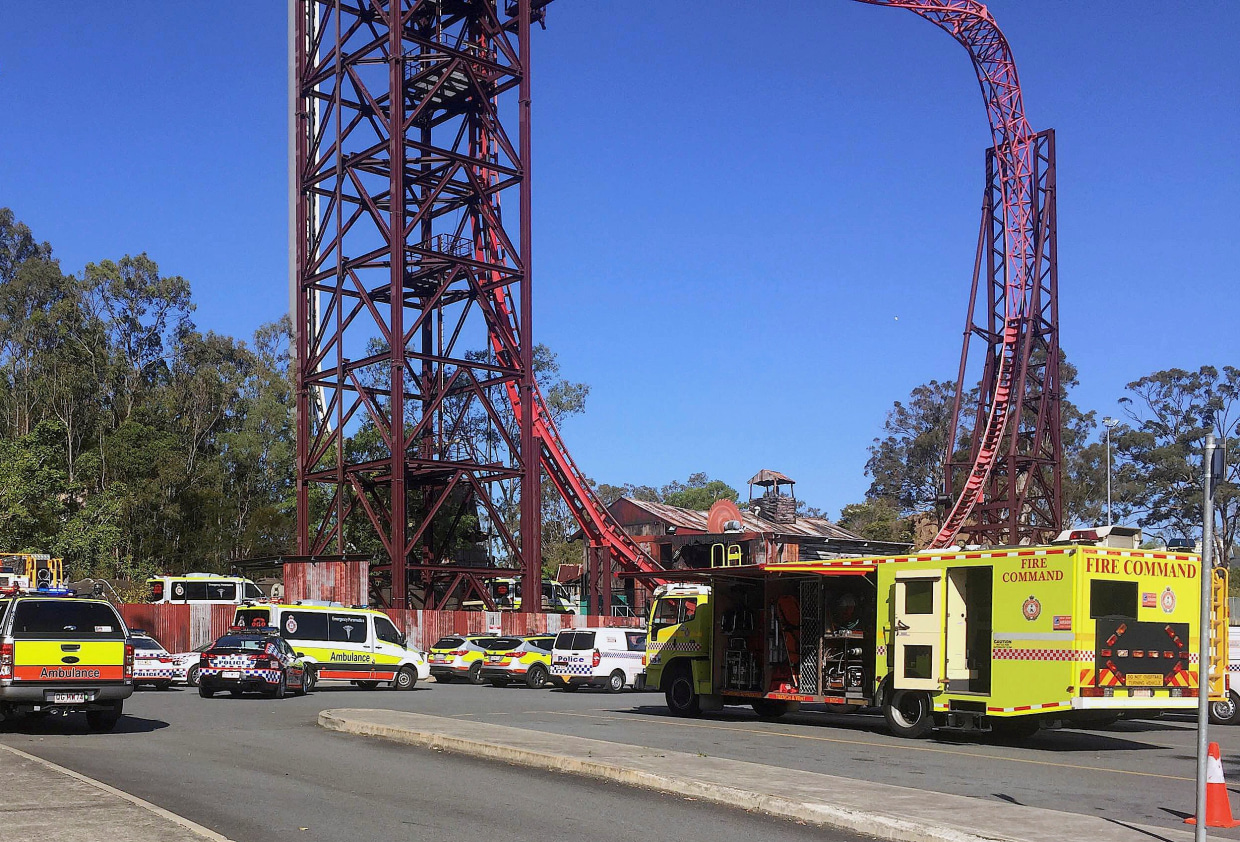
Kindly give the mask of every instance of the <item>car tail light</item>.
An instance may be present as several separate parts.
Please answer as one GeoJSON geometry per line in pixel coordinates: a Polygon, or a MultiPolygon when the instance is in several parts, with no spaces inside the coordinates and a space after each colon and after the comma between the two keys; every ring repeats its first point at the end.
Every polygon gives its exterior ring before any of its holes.
{"type": "Polygon", "coordinates": [[[523,653],[516,651],[512,651],[504,653],[503,657],[508,658],[520,658],[523,653]]]}
{"type": "Polygon", "coordinates": [[[457,649],[459,650],[454,650],[448,653],[449,655],[458,657],[463,656],[467,654],[469,650],[465,649],[457,649]]]}
{"type": "Polygon", "coordinates": [[[1100,698],[1105,696],[1104,688],[1094,687],[1086,687],[1080,689],[1080,696],[1087,698],[1100,698]]]}
{"type": "Polygon", "coordinates": [[[598,667],[601,662],[601,656],[600,651],[596,649],[593,653],[592,658],[592,667],[598,667]]]}
{"type": "Polygon", "coordinates": [[[14,648],[12,643],[0,644],[0,678],[12,678],[13,672],[14,648]]]}
{"type": "Polygon", "coordinates": [[[1198,688],[1182,688],[1182,697],[1187,698],[1198,698],[1198,688]]]}
{"type": "Polygon", "coordinates": [[[126,679],[133,679],[134,665],[135,651],[132,645],[126,643],[124,653],[124,662],[123,677],[126,679]]]}
{"type": "Polygon", "coordinates": [[[642,658],[642,663],[643,667],[648,666],[647,661],[647,654],[643,651],[642,658]]]}

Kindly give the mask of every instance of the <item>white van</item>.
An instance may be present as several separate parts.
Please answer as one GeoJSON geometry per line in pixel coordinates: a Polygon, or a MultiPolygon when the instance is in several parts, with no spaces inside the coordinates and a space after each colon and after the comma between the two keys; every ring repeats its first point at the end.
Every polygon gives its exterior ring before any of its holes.
{"type": "Polygon", "coordinates": [[[574,691],[584,685],[606,688],[610,692],[618,692],[628,685],[641,690],[644,679],[644,659],[647,633],[643,630],[618,628],[592,627],[562,630],[558,633],[553,648],[551,660],[551,682],[567,691],[574,691]]]}
{"type": "Polygon", "coordinates": [[[149,591],[148,601],[152,603],[227,604],[239,604],[248,600],[262,599],[264,595],[255,583],[246,578],[203,573],[191,573],[181,576],[164,576],[152,577],[147,580],[149,591]]]}

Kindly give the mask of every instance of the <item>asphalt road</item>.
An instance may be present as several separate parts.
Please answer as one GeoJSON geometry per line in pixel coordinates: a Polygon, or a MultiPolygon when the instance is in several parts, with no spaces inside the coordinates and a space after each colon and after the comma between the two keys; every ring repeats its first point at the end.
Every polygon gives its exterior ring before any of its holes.
{"type": "MultiPolygon", "coordinates": [[[[932,740],[912,741],[889,737],[880,717],[805,711],[768,723],[739,708],[689,721],[668,717],[659,694],[549,691],[430,682],[406,693],[323,685],[312,696],[278,701],[255,698],[202,700],[191,690],[139,691],[127,705],[127,717],[112,735],[86,734],[82,721],[56,719],[0,733],[0,739],[141,796],[243,842],[261,839],[448,839],[532,839],[554,833],[579,831],[629,841],[646,829],[664,838],[701,838],[706,831],[722,840],[742,839],[757,831],[773,839],[809,838],[801,828],[654,794],[409,749],[325,732],[314,724],[319,709],[366,707],[406,710],[743,760],[1033,806],[1100,815],[1113,820],[1176,827],[1193,807],[1194,725],[1188,717],[1121,722],[1107,729],[1047,731],[1022,746],[999,745],[980,735],[943,734],[932,740]]],[[[1240,727],[1211,730],[1222,749],[1225,771],[1234,792],[1240,784],[1240,727]]],[[[1240,830],[1210,831],[1213,837],[1240,839],[1240,830]]],[[[814,839],[834,838],[815,829],[814,839]]]]}
{"type": "MultiPolygon", "coordinates": [[[[323,689],[308,697],[281,700],[219,697],[204,701],[192,690],[140,691],[126,704],[126,716],[112,734],[89,734],[81,716],[0,725],[2,741],[131,793],[241,842],[337,842],[463,840],[544,840],[559,837],[624,842],[640,839],[717,839],[726,842],[749,842],[756,838],[778,842],[865,842],[864,837],[827,831],[626,787],[430,752],[328,732],[315,724],[320,708],[359,706],[450,710],[477,701],[489,688],[431,684],[406,692],[323,689]]],[[[552,707],[571,698],[561,693],[511,693],[508,701],[552,707]]]]}

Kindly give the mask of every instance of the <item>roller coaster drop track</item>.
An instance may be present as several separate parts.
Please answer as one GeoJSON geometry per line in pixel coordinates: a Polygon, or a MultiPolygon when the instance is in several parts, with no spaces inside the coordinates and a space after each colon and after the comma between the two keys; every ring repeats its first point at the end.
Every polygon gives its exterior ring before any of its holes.
{"type": "MultiPolygon", "coordinates": [[[[290,75],[294,268],[290,283],[297,381],[298,555],[345,554],[360,548],[345,537],[347,523],[368,523],[389,563],[392,604],[436,607],[461,585],[491,606],[482,580],[500,571],[436,558],[437,517],[456,529],[471,509],[486,517],[528,581],[540,576],[540,467],[569,507],[593,550],[605,552],[620,569],[655,576],[663,569],[616,522],[572,459],[533,377],[530,320],[529,44],[531,23],[542,19],[545,0],[515,0],[501,12],[493,0],[370,0],[290,0],[290,75]],[[492,497],[499,483],[520,483],[521,510],[515,535],[492,497]],[[505,460],[470,439],[466,408],[472,403],[492,425],[487,444],[502,443],[505,460]],[[508,236],[500,209],[500,195],[514,186],[520,190],[518,239],[508,236]],[[503,127],[499,98],[517,88],[520,142],[514,143],[503,127]],[[456,348],[479,316],[489,352],[486,361],[456,348]],[[504,392],[518,435],[510,434],[491,390],[504,392]],[[364,420],[374,428],[365,451],[350,436],[364,420]],[[426,588],[420,603],[405,592],[411,577],[426,588]]],[[[1001,260],[990,281],[1002,278],[1002,294],[990,293],[990,328],[970,331],[986,336],[990,347],[967,479],[933,545],[945,546],[955,539],[986,490],[997,462],[1019,439],[1008,434],[1015,402],[1017,416],[1035,333],[1029,324],[1040,311],[1038,139],[1029,129],[1009,48],[984,5],[968,0],[859,0],[911,11],[938,25],[969,50],[986,102],[994,141],[984,238],[1001,260]]],[[[1057,396],[1053,364],[1038,386],[1057,396]]]]}

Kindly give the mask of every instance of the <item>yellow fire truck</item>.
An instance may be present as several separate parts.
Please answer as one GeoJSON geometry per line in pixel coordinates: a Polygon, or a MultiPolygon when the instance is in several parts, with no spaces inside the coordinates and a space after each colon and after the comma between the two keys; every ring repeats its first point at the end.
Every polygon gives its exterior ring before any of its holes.
{"type": "MultiPolygon", "coordinates": [[[[1199,556],[1080,543],[973,551],[949,550],[895,556],[716,567],[699,573],[697,581],[659,587],[649,620],[646,684],[663,690],[670,711],[686,717],[727,705],[751,704],[760,716],[779,716],[802,703],[823,703],[843,712],[879,706],[894,734],[923,737],[936,727],[988,730],[1013,739],[1031,735],[1044,723],[1102,723],[1126,712],[1194,708],[1199,690],[1198,621],[1201,565],[1199,556]]],[[[1226,576],[1220,569],[1213,582],[1215,643],[1209,654],[1212,695],[1223,697],[1227,664],[1226,576]]]]}

